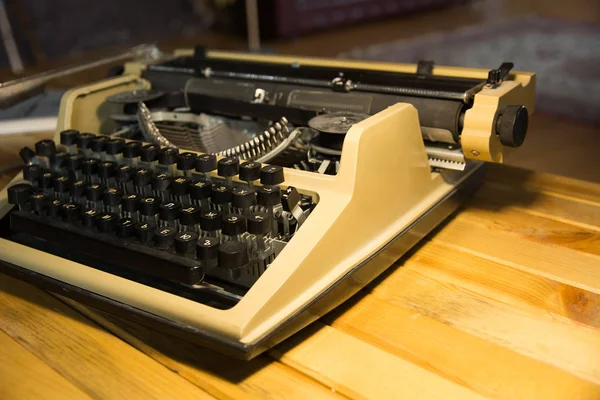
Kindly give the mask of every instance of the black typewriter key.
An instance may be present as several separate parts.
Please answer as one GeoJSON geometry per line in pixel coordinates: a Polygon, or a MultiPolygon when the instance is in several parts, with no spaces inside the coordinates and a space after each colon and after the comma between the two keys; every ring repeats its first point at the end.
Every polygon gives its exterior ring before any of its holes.
{"type": "Polygon", "coordinates": [[[261,186],[256,189],[257,195],[257,200],[258,204],[264,207],[272,207],[280,204],[281,200],[281,189],[277,186],[261,186]]]}
{"type": "Polygon", "coordinates": [[[194,230],[196,225],[200,223],[200,219],[202,214],[202,211],[200,207],[192,205],[192,206],[182,208],[178,214],[178,218],[181,225],[188,227],[188,230],[194,230]]]}
{"type": "Polygon", "coordinates": [[[217,169],[217,160],[215,155],[211,154],[203,154],[196,157],[195,166],[195,170],[198,172],[204,173],[205,179],[210,182],[210,172],[217,169]]]}
{"type": "Polygon", "coordinates": [[[176,234],[175,239],[175,251],[180,254],[190,254],[194,252],[196,247],[196,243],[198,239],[199,235],[195,232],[191,231],[183,231],[185,232],[180,232],[176,234]]]}
{"type": "Polygon", "coordinates": [[[44,171],[42,167],[34,164],[35,165],[29,165],[24,168],[23,172],[23,176],[25,180],[32,182],[33,185],[37,187],[39,183],[39,179],[40,179],[44,171]]]}
{"type": "Polygon", "coordinates": [[[144,197],[140,199],[139,206],[140,215],[148,217],[152,217],[158,214],[159,208],[161,201],[158,197],[148,196],[149,197],[144,197]]]}
{"type": "Polygon", "coordinates": [[[39,187],[42,189],[48,189],[53,188],[55,176],[56,176],[54,173],[47,171],[45,172],[44,172],[39,180],[39,187]]]}
{"type": "Polygon", "coordinates": [[[229,204],[231,201],[232,194],[227,186],[218,184],[214,184],[211,188],[211,199],[212,203],[216,205],[220,210],[229,211],[229,204]]]}
{"type": "Polygon", "coordinates": [[[131,219],[125,218],[118,221],[117,221],[115,229],[116,236],[120,238],[128,238],[134,235],[134,223],[131,219]]]}
{"type": "Polygon", "coordinates": [[[184,172],[187,176],[189,175],[188,171],[194,169],[195,165],[196,158],[196,154],[189,152],[185,152],[178,155],[177,162],[177,169],[184,172]]]}
{"type": "Polygon", "coordinates": [[[103,153],[105,150],[105,144],[110,140],[108,136],[101,135],[97,135],[99,136],[96,136],[90,140],[90,146],[89,146],[94,152],[99,153],[103,153]]]}
{"type": "Polygon", "coordinates": [[[108,207],[112,207],[116,208],[121,204],[123,196],[123,192],[117,188],[111,187],[106,189],[102,197],[103,204],[108,207]]]}
{"type": "Polygon", "coordinates": [[[158,158],[158,164],[163,165],[161,166],[167,167],[168,172],[172,175],[175,175],[175,170],[174,165],[176,164],[179,151],[178,149],[170,148],[162,148],[158,153],[157,160],[158,158]]]}
{"type": "Polygon", "coordinates": [[[156,229],[156,223],[149,221],[144,222],[139,222],[134,225],[134,232],[136,237],[143,243],[148,245],[152,243],[153,234],[156,229]]]}
{"type": "Polygon", "coordinates": [[[82,162],[84,158],[81,155],[77,154],[71,154],[66,157],[64,162],[63,164],[66,169],[70,171],[76,171],[80,170],[82,162]]]}
{"type": "Polygon", "coordinates": [[[57,152],[55,143],[54,141],[49,139],[44,139],[46,140],[42,140],[35,143],[35,149],[38,156],[45,157],[50,157],[56,153],[57,152]]]}
{"type": "Polygon", "coordinates": [[[90,202],[96,203],[101,201],[105,190],[105,186],[100,184],[90,184],[92,185],[88,185],[85,189],[85,193],[84,194],[86,199],[90,202]]]}
{"type": "Polygon", "coordinates": [[[105,183],[111,178],[115,176],[117,167],[119,166],[115,162],[109,161],[104,161],[99,164],[97,169],[98,173],[98,177],[105,183]]]}
{"type": "Polygon", "coordinates": [[[248,217],[247,222],[247,229],[249,233],[256,235],[265,235],[269,233],[271,229],[271,221],[269,215],[265,213],[253,213],[248,217]]]}
{"type": "Polygon", "coordinates": [[[97,217],[96,222],[97,220],[97,226],[99,231],[107,233],[113,232],[116,228],[118,220],[118,216],[113,213],[108,213],[100,213],[97,217]]]}
{"type": "Polygon", "coordinates": [[[239,175],[240,180],[247,182],[250,187],[253,187],[254,183],[253,182],[260,179],[261,163],[253,161],[250,161],[240,164],[239,175]]]}
{"type": "Polygon", "coordinates": [[[247,226],[246,219],[244,216],[237,214],[227,214],[223,216],[222,230],[222,234],[232,237],[237,237],[245,232],[247,226]]]}
{"type": "Polygon", "coordinates": [[[254,189],[249,187],[235,187],[231,190],[232,194],[232,204],[234,208],[242,209],[244,214],[246,214],[249,212],[249,208],[255,204],[256,204],[256,193],[254,189]]]}
{"type": "Polygon", "coordinates": [[[157,145],[152,144],[148,144],[143,146],[140,151],[140,157],[141,161],[148,163],[153,163],[157,158],[159,150],[160,152],[160,147],[157,145]]]}
{"type": "Polygon", "coordinates": [[[96,220],[99,214],[100,213],[96,210],[92,208],[88,208],[81,214],[82,224],[86,227],[94,227],[96,224],[96,220]]]}
{"type": "Polygon", "coordinates": [[[38,192],[31,195],[29,200],[31,205],[32,210],[37,212],[39,214],[43,214],[45,210],[51,201],[50,196],[43,192],[38,192]]]}
{"type": "Polygon", "coordinates": [[[19,155],[23,161],[27,164],[28,164],[36,157],[36,153],[31,149],[28,147],[24,147],[19,151],[19,155]]]}
{"type": "Polygon", "coordinates": [[[191,200],[195,202],[197,206],[199,204],[204,208],[208,209],[209,204],[208,200],[211,196],[212,190],[212,186],[209,182],[203,181],[198,181],[189,184],[189,193],[191,200]]]}
{"type": "Polygon", "coordinates": [[[64,194],[69,192],[70,188],[70,182],[71,182],[69,178],[65,176],[57,176],[54,180],[53,186],[55,192],[58,197],[62,197],[64,194]]]}
{"type": "Polygon", "coordinates": [[[178,177],[173,179],[171,186],[171,191],[173,195],[178,196],[184,196],[188,194],[189,186],[191,182],[191,179],[186,177],[178,177]]]}
{"type": "Polygon", "coordinates": [[[135,173],[135,169],[129,165],[123,164],[124,165],[119,165],[115,173],[116,179],[120,187],[124,190],[132,191],[132,182],[131,182],[133,174],[135,173]]]}
{"type": "Polygon", "coordinates": [[[76,138],[75,140],[75,144],[76,144],[79,150],[85,150],[89,148],[91,144],[91,140],[95,138],[97,136],[91,133],[79,133],[76,138]]]}
{"type": "Polygon", "coordinates": [[[172,227],[160,227],[155,230],[154,235],[154,239],[155,247],[159,249],[165,250],[169,248],[173,245],[175,241],[175,237],[177,234],[177,230],[172,227]]]}
{"type": "Polygon", "coordinates": [[[152,171],[148,169],[144,168],[138,168],[133,175],[133,183],[137,189],[138,193],[144,194],[148,194],[150,190],[150,186],[152,179],[152,171]]]}
{"type": "Polygon", "coordinates": [[[156,195],[162,198],[163,201],[167,201],[169,197],[169,193],[168,192],[170,188],[172,183],[172,178],[170,174],[164,173],[157,173],[152,179],[152,189],[156,195]]]}
{"type": "Polygon", "coordinates": [[[171,224],[175,222],[178,218],[178,214],[182,207],[181,203],[172,201],[168,202],[164,202],[159,205],[159,219],[165,224],[171,224]]]}
{"type": "Polygon", "coordinates": [[[26,205],[29,200],[30,196],[34,193],[34,189],[30,184],[22,183],[13,185],[7,189],[7,195],[9,204],[17,205],[21,210],[26,205]]]}
{"type": "Polygon", "coordinates": [[[203,210],[200,216],[200,227],[202,231],[207,232],[211,236],[218,236],[218,231],[220,231],[222,227],[223,220],[222,219],[222,214],[220,211],[212,210],[203,210]]]}
{"type": "Polygon", "coordinates": [[[104,145],[104,150],[107,155],[115,156],[121,154],[123,151],[125,145],[125,141],[122,139],[114,138],[106,141],[104,145]]]}
{"type": "Polygon", "coordinates": [[[54,199],[56,200],[51,201],[48,207],[48,215],[51,217],[57,217],[61,215],[62,210],[64,203],[63,201],[59,199],[54,199]]]}
{"type": "Polygon", "coordinates": [[[231,187],[232,183],[232,177],[238,174],[239,170],[239,159],[232,157],[221,158],[218,162],[217,170],[218,175],[226,178],[228,187],[231,187]]]}
{"type": "Polygon", "coordinates": [[[300,195],[295,187],[290,186],[283,191],[281,198],[282,206],[284,211],[291,212],[299,205],[302,199],[300,195]]]}
{"type": "Polygon", "coordinates": [[[70,194],[71,200],[76,202],[84,193],[87,185],[85,181],[81,180],[76,180],[70,183],[69,194],[70,194]]]}
{"type": "Polygon", "coordinates": [[[135,141],[130,141],[132,142],[128,142],[124,145],[123,152],[123,157],[132,161],[132,165],[135,165],[135,159],[137,159],[141,154],[142,146],[141,142],[135,141]]]}
{"type": "Polygon", "coordinates": [[[141,199],[141,196],[137,194],[128,194],[123,197],[122,202],[122,210],[125,217],[133,219],[137,221],[137,213],[139,208],[139,204],[141,199]]]}
{"type": "MultiPolygon", "coordinates": [[[[77,223],[82,217],[81,210],[81,206],[76,203],[67,203],[62,205],[61,214],[63,220],[70,223],[77,223]]],[[[91,210],[94,211],[96,210],[91,210]]],[[[92,223],[93,225],[93,220],[92,223]]]]}
{"type": "Polygon", "coordinates": [[[79,134],[80,134],[78,130],[72,129],[68,129],[70,130],[64,130],[60,132],[60,143],[65,146],[69,149],[69,153],[73,153],[74,151],[74,146],[76,145],[76,141],[79,134]]]}
{"type": "Polygon", "coordinates": [[[283,183],[285,181],[283,167],[274,165],[264,166],[261,170],[260,177],[262,185],[277,185],[283,183]]]}
{"type": "Polygon", "coordinates": [[[236,270],[248,263],[248,255],[246,243],[237,241],[227,241],[218,246],[218,264],[220,268],[231,270],[236,270]]]}
{"type": "Polygon", "coordinates": [[[59,151],[50,157],[50,165],[53,170],[57,170],[63,167],[64,163],[66,159],[69,154],[63,151],[59,151]]]}
{"type": "Polygon", "coordinates": [[[101,162],[101,160],[97,158],[88,158],[83,160],[81,164],[81,169],[82,173],[86,178],[90,182],[94,182],[96,178],[95,174],[96,175],[98,171],[98,166],[101,162]]]}
{"type": "Polygon", "coordinates": [[[202,261],[202,265],[207,269],[213,268],[217,266],[218,262],[218,249],[220,244],[219,239],[212,237],[202,237],[197,241],[196,246],[196,257],[202,261]]]}

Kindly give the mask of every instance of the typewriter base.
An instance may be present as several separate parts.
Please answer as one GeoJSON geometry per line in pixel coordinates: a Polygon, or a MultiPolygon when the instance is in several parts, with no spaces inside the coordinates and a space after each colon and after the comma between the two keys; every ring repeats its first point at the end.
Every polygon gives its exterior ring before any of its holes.
{"type": "Polygon", "coordinates": [[[227,340],[211,333],[178,323],[131,306],[4,261],[0,261],[0,272],[35,285],[49,291],[74,300],[136,323],[206,347],[239,359],[248,360],[271,348],[337,307],[390,267],[420,241],[454,213],[464,199],[472,194],[483,182],[486,166],[481,164],[471,175],[394,239],[372,257],[359,265],[342,279],[332,285],[328,290],[266,337],[259,342],[248,345],[235,341],[227,340]]]}

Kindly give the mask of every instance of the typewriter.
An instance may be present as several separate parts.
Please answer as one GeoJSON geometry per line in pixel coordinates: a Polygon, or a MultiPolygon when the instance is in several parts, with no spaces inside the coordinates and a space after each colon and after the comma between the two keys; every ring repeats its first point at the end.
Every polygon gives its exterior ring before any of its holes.
{"type": "Polygon", "coordinates": [[[216,51],[199,47],[126,63],[120,75],[69,90],[62,99],[56,136],[21,151],[25,169],[0,193],[0,237],[1,271],[59,294],[242,359],[252,359],[335,308],[383,272],[449,216],[482,181],[486,163],[499,162],[525,140],[529,115],[534,108],[535,74],[514,71],[510,62],[489,70],[438,66],[429,61],[410,65],[216,51]]]}

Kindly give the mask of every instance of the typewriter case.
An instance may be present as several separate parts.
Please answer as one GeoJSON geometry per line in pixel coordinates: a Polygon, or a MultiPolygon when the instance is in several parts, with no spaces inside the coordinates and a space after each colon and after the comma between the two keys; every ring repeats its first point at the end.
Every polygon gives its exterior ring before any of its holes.
{"type": "MultiPolygon", "coordinates": [[[[531,114],[534,104],[535,74],[512,71],[501,84],[480,87],[464,117],[459,147],[467,160],[463,170],[431,168],[417,110],[412,104],[396,103],[352,126],[344,139],[341,164],[336,176],[286,168],[286,179],[282,186],[293,186],[313,194],[318,204],[289,243],[251,288],[233,305],[217,306],[192,300],[85,265],[11,239],[9,215],[13,207],[8,203],[6,187],[0,194],[1,237],[0,242],[0,271],[51,291],[144,325],[205,346],[241,359],[250,359],[285,339],[341,304],[393,264],[455,211],[463,198],[473,192],[483,180],[486,162],[501,162],[510,149],[502,144],[494,131],[498,113],[507,105],[525,105],[531,114]]],[[[150,62],[127,63],[124,75],[69,90],[62,98],[55,141],[59,144],[59,131],[76,129],[82,132],[107,133],[113,129],[105,103],[107,97],[129,90],[150,89],[153,83],[145,77],[150,62]]],[[[415,74],[418,66],[412,65],[318,59],[207,51],[206,59],[288,65],[293,64],[333,68],[346,68],[415,74]]],[[[434,76],[487,80],[489,71],[448,67],[434,67],[434,76]]],[[[174,57],[192,56],[192,50],[174,52],[174,57]]],[[[20,173],[9,186],[24,179],[20,173]]]]}

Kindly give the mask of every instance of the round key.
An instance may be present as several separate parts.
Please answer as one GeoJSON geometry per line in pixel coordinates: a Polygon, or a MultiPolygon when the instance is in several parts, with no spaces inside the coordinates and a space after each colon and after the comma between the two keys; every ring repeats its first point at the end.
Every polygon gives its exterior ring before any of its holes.
{"type": "Polygon", "coordinates": [[[60,132],[60,143],[63,145],[70,146],[76,144],[76,140],[79,134],[79,131],[74,129],[70,129],[68,130],[64,130],[60,132]]]}
{"type": "Polygon", "coordinates": [[[50,156],[50,161],[52,168],[60,168],[63,164],[69,154],[63,151],[59,151],[54,154],[54,155],[50,156]]]}
{"type": "Polygon", "coordinates": [[[152,222],[139,222],[134,225],[134,231],[135,235],[141,242],[145,244],[149,244],[152,242],[153,234],[156,228],[156,224],[152,222]]]}
{"type": "Polygon", "coordinates": [[[126,143],[123,148],[123,157],[128,158],[136,158],[140,156],[141,154],[142,146],[141,142],[136,141],[132,141],[126,143]]]}
{"type": "Polygon", "coordinates": [[[44,211],[50,202],[50,200],[51,200],[49,196],[43,192],[38,192],[30,196],[30,201],[32,209],[37,212],[40,213],[44,211]]]}
{"type": "Polygon", "coordinates": [[[211,237],[203,237],[198,240],[196,247],[196,252],[197,258],[203,261],[214,259],[218,258],[218,248],[220,243],[218,239],[211,237]]]}
{"type": "Polygon", "coordinates": [[[90,148],[91,142],[91,140],[95,138],[97,136],[91,133],[79,133],[76,138],[75,142],[79,149],[81,149],[81,150],[90,148]]]}
{"type": "Polygon", "coordinates": [[[75,223],[79,221],[82,217],[81,212],[81,205],[74,203],[67,203],[62,206],[61,214],[64,221],[71,223],[75,223]]]}
{"type": "Polygon", "coordinates": [[[245,187],[247,188],[241,187],[235,187],[231,190],[232,194],[232,203],[233,207],[240,208],[248,208],[256,203],[256,194],[253,188],[245,187]]]}
{"type": "Polygon", "coordinates": [[[173,195],[180,196],[182,196],[188,193],[189,186],[191,182],[191,179],[186,177],[178,177],[172,180],[171,189],[173,195]]]}
{"type": "Polygon", "coordinates": [[[139,186],[145,186],[150,185],[152,178],[152,171],[148,169],[144,168],[140,168],[135,171],[135,173],[133,176],[133,181],[134,185],[139,186]]]}
{"type": "Polygon", "coordinates": [[[104,205],[114,207],[112,206],[117,206],[121,203],[123,195],[122,191],[116,188],[112,187],[106,189],[104,193],[102,198],[104,205]]]}
{"type": "Polygon", "coordinates": [[[162,221],[169,222],[173,222],[178,218],[178,214],[182,207],[181,203],[177,202],[168,202],[159,204],[159,217],[162,221]]]}
{"type": "Polygon", "coordinates": [[[245,242],[232,241],[228,241],[221,244],[218,248],[218,263],[220,268],[232,270],[240,268],[248,262],[247,246],[245,242]]]}
{"type": "Polygon", "coordinates": [[[197,181],[199,182],[190,183],[188,190],[190,195],[191,199],[196,200],[201,200],[210,198],[212,190],[210,183],[203,181],[197,181]]]}
{"type": "Polygon", "coordinates": [[[179,220],[182,225],[190,226],[195,225],[200,223],[202,211],[200,207],[194,206],[188,206],[190,207],[183,208],[179,211],[178,216],[179,220]]]}
{"type": "Polygon", "coordinates": [[[171,175],[164,173],[160,173],[156,175],[155,175],[153,179],[152,180],[152,186],[153,190],[161,192],[167,191],[170,187],[172,183],[172,179],[171,175]]]}
{"type": "Polygon", "coordinates": [[[29,165],[24,168],[23,173],[24,179],[33,182],[37,182],[40,177],[41,179],[41,177],[43,173],[43,169],[41,166],[37,165],[29,165]]]}
{"type": "Polygon", "coordinates": [[[64,176],[57,176],[59,177],[55,177],[53,184],[54,190],[55,192],[62,193],[68,192],[70,188],[70,181],[68,177],[64,176]]]}
{"type": "Polygon", "coordinates": [[[185,152],[180,154],[179,153],[177,160],[177,167],[179,170],[186,171],[193,169],[195,165],[196,155],[193,153],[189,152],[185,152]]]}
{"type": "Polygon", "coordinates": [[[92,227],[96,225],[96,220],[98,216],[99,212],[97,210],[93,209],[86,209],[82,214],[81,216],[82,222],[85,227],[92,227]]]}
{"type": "Polygon", "coordinates": [[[63,200],[56,199],[52,201],[51,201],[48,207],[48,215],[51,217],[57,217],[57,216],[61,215],[61,211],[64,204],[63,200]]]}
{"type": "Polygon", "coordinates": [[[101,160],[97,158],[89,158],[82,161],[81,166],[82,173],[86,176],[96,175],[98,168],[99,163],[100,165],[101,160]]]}
{"type": "Polygon", "coordinates": [[[223,218],[222,229],[222,233],[229,236],[235,236],[240,235],[246,231],[247,224],[244,216],[237,214],[226,214],[223,218]]]}
{"type": "Polygon", "coordinates": [[[81,196],[84,194],[86,186],[87,186],[86,182],[82,180],[76,180],[72,182],[71,183],[69,191],[71,197],[76,198],[81,196]]]}
{"type": "Polygon", "coordinates": [[[194,252],[199,235],[196,232],[186,231],[184,232],[179,232],[175,237],[175,252],[182,254],[189,254],[194,252]]]}
{"type": "Polygon", "coordinates": [[[69,171],[76,171],[80,169],[82,164],[83,158],[81,155],[77,154],[70,154],[65,158],[64,165],[69,171]]]}
{"type": "Polygon", "coordinates": [[[108,136],[101,135],[97,135],[99,136],[96,136],[90,140],[90,148],[95,152],[103,152],[105,149],[105,144],[110,140],[108,136]]]}
{"type": "Polygon", "coordinates": [[[39,181],[40,188],[44,189],[48,189],[53,187],[55,176],[55,174],[51,172],[47,171],[42,174],[42,175],[39,181]]]}
{"type": "Polygon", "coordinates": [[[159,206],[161,202],[159,198],[152,196],[148,197],[145,197],[140,200],[139,205],[140,214],[146,216],[153,216],[157,214],[159,210],[159,206]]]}
{"type": "Polygon", "coordinates": [[[101,178],[106,179],[114,177],[118,166],[115,162],[107,161],[105,162],[101,162],[98,166],[98,176],[101,178]]]}
{"type": "Polygon", "coordinates": [[[175,164],[177,161],[177,157],[179,153],[179,149],[169,148],[163,148],[158,152],[158,156],[157,156],[159,164],[167,166],[175,164]]]}
{"type": "Polygon", "coordinates": [[[211,187],[211,199],[213,203],[223,205],[229,203],[231,200],[232,194],[228,187],[224,185],[216,184],[211,187]]]}
{"type": "Polygon", "coordinates": [[[228,158],[223,158],[218,161],[217,170],[218,175],[224,177],[231,177],[237,175],[239,171],[239,159],[232,157],[226,157],[228,158]]]}
{"type": "Polygon", "coordinates": [[[175,237],[177,233],[177,230],[171,227],[160,227],[155,230],[154,234],[154,238],[155,246],[159,249],[165,250],[169,248],[173,245],[175,241],[175,237]]]}
{"type": "Polygon", "coordinates": [[[132,213],[137,212],[141,198],[141,196],[137,194],[128,194],[122,198],[122,208],[124,212],[127,212],[132,213]]]}
{"type": "Polygon", "coordinates": [[[115,230],[118,220],[118,216],[113,213],[100,213],[97,218],[97,226],[100,231],[107,233],[112,232],[115,230]]]}
{"type": "Polygon", "coordinates": [[[125,218],[126,219],[121,219],[117,221],[115,229],[116,233],[116,236],[120,238],[126,238],[130,237],[134,235],[134,224],[132,220],[125,218]]]}
{"type": "Polygon", "coordinates": [[[86,187],[85,192],[85,198],[89,201],[93,202],[97,202],[101,200],[105,190],[104,186],[100,184],[91,184],[86,187]]]}
{"type": "Polygon", "coordinates": [[[35,147],[36,152],[38,156],[49,157],[55,154],[57,150],[56,151],[56,146],[53,140],[47,139],[36,142],[35,147]]]}
{"type": "Polygon", "coordinates": [[[266,185],[277,185],[283,183],[285,181],[283,167],[274,165],[270,165],[262,168],[260,174],[261,184],[266,185]]]}
{"type": "Polygon", "coordinates": [[[147,162],[154,162],[156,159],[158,155],[160,148],[158,145],[153,144],[149,144],[143,146],[140,152],[140,157],[142,161],[147,162]]]}
{"type": "Polygon", "coordinates": [[[114,138],[106,141],[104,145],[104,150],[107,154],[112,155],[121,154],[125,145],[125,141],[122,139],[114,138]]]}
{"type": "Polygon", "coordinates": [[[128,165],[124,164],[125,165],[119,165],[117,169],[115,174],[118,181],[123,183],[126,182],[130,181],[132,179],[132,175],[135,173],[135,169],[128,165]]]}
{"type": "Polygon", "coordinates": [[[270,232],[271,228],[271,220],[268,214],[264,213],[253,213],[248,217],[247,222],[247,229],[249,233],[257,235],[265,235],[270,232]]]}
{"type": "Polygon", "coordinates": [[[274,206],[279,204],[281,200],[281,189],[277,186],[261,186],[256,189],[257,195],[257,201],[259,205],[266,207],[274,206]]]}
{"type": "Polygon", "coordinates": [[[19,155],[21,158],[25,163],[29,163],[36,155],[36,154],[33,150],[28,147],[24,147],[19,151],[19,155]]]}
{"type": "Polygon", "coordinates": [[[241,164],[239,170],[239,176],[240,180],[248,182],[256,181],[256,180],[260,179],[261,163],[253,161],[249,161],[241,164]]]}
{"type": "Polygon", "coordinates": [[[11,204],[21,206],[25,205],[29,200],[30,196],[34,193],[33,186],[23,183],[13,185],[7,189],[7,193],[8,201],[11,204]]]}
{"type": "Polygon", "coordinates": [[[196,171],[206,173],[213,171],[217,168],[217,160],[215,155],[211,154],[203,154],[196,157],[195,166],[196,171]]]}
{"type": "Polygon", "coordinates": [[[202,212],[200,216],[200,226],[203,231],[213,232],[221,229],[222,225],[222,212],[215,210],[208,210],[202,212]]]}

